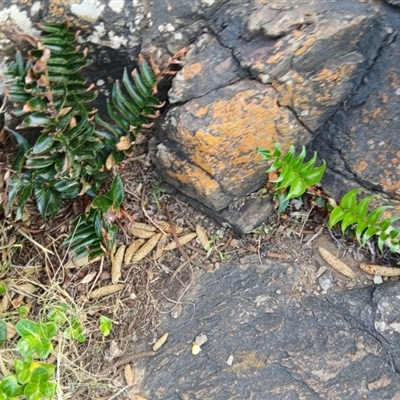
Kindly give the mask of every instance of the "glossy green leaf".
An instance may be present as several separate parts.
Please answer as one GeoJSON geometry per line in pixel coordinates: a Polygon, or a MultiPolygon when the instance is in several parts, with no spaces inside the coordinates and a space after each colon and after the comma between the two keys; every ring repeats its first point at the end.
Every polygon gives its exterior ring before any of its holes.
{"type": "MultiPolygon", "coordinates": [[[[138,117],[141,113],[141,109],[139,108],[123,94],[121,89],[120,86],[119,81],[116,81],[113,86],[112,96],[118,100],[118,104],[122,103],[122,106],[126,108],[121,110],[120,111],[124,113],[126,109],[127,110],[133,115],[138,117]]],[[[114,103],[116,107],[117,107],[117,103],[114,103]]]]}
{"type": "Polygon", "coordinates": [[[54,44],[63,45],[66,43],[70,43],[74,41],[75,39],[75,34],[67,31],[61,34],[55,33],[48,34],[41,37],[41,41],[47,46],[49,44],[54,44]]]}
{"type": "Polygon", "coordinates": [[[15,327],[17,333],[21,336],[34,335],[39,333],[39,329],[38,325],[34,322],[26,319],[21,319],[23,320],[18,321],[15,327]]]}
{"type": "Polygon", "coordinates": [[[140,63],[139,61],[139,67],[142,78],[146,86],[151,88],[155,86],[157,81],[154,73],[150,65],[145,61],[141,61],[140,63]]]}
{"type": "Polygon", "coordinates": [[[66,24],[56,24],[40,22],[40,28],[45,32],[47,32],[55,34],[62,34],[66,33],[68,29],[68,25],[66,24]]]}
{"type": "Polygon", "coordinates": [[[48,106],[48,102],[47,99],[40,98],[36,97],[32,98],[26,103],[26,104],[32,112],[33,111],[41,111],[46,110],[48,106]]]}
{"type": "Polygon", "coordinates": [[[107,193],[107,197],[111,199],[113,203],[114,208],[116,206],[119,210],[119,207],[123,201],[124,193],[123,183],[121,177],[118,175],[116,175],[113,181],[110,189],[107,193]]]}
{"type": "Polygon", "coordinates": [[[128,132],[130,128],[130,124],[129,121],[128,121],[116,112],[111,105],[109,100],[107,100],[107,110],[110,117],[121,127],[124,132],[128,132]]]}
{"type": "Polygon", "coordinates": [[[17,155],[12,165],[12,169],[18,172],[21,172],[24,164],[25,162],[25,153],[29,150],[30,146],[26,139],[17,132],[11,129],[7,128],[5,129],[12,134],[15,138],[17,141],[19,148],[19,150],[17,155]]]}
{"type": "Polygon", "coordinates": [[[97,208],[99,208],[105,211],[106,211],[113,206],[113,200],[108,197],[104,195],[100,195],[94,199],[92,203],[92,207],[97,208]]]}
{"type": "Polygon", "coordinates": [[[356,199],[357,195],[360,191],[360,189],[353,189],[344,195],[341,201],[341,204],[342,208],[352,210],[356,207],[356,199]]]}
{"type": "Polygon", "coordinates": [[[40,344],[38,336],[28,335],[23,337],[19,340],[17,344],[17,348],[20,353],[23,357],[26,357],[35,354],[37,346],[40,344]]]}
{"type": "Polygon", "coordinates": [[[322,178],[325,172],[326,166],[326,164],[324,160],[322,165],[311,170],[304,178],[307,187],[308,186],[312,186],[317,184],[322,178]]]}
{"type": "Polygon", "coordinates": [[[307,187],[307,186],[304,181],[300,180],[298,181],[293,183],[290,187],[289,192],[286,198],[286,200],[287,200],[301,196],[305,191],[307,187]]]}
{"type": "Polygon", "coordinates": [[[55,123],[54,120],[44,113],[38,112],[36,112],[31,114],[24,118],[23,122],[16,128],[19,129],[30,127],[30,128],[35,127],[43,127],[48,128],[54,126],[55,123]]]}
{"type": "MultiPolygon", "coordinates": [[[[13,396],[18,396],[22,394],[23,392],[23,387],[18,384],[17,376],[15,375],[7,375],[7,376],[3,378],[0,382],[0,392],[4,394],[5,395],[12,397],[13,396]]],[[[9,398],[5,397],[4,398],[8,400],[8,399],[9,398]]]]}
{"type": "Polygon", "coordinates": [[[35,144],[32,148],[31,150],[31,154],[36,154],[38,155],[50,150],[55,140],[54,136],[50,136],[49,133],[43,133],[37,140],[35,144]]]}
{"type": "Polygon", "coordinates": [[[139,93],[135,86],[132,82],[127,72],[126,67],[124,70],[122,82],[123,82],[124,86],[131,97],[137,106],[141,108],[145,107],[148,103],[144,97],[139,93]]]}

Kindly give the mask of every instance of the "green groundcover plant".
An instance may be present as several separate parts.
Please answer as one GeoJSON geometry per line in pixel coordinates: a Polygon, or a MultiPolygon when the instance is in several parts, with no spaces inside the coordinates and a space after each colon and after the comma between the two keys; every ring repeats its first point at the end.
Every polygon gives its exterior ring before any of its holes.
{"type": "MultiPolygon", "coordinates": [[[[392,224],[400,218],[397,216],[381,219],[383,212],[392,207],[388,206],[381,206],[368,213],[369,204],[375,196],[369,196],[362,199],[357,203],[357,196],[361,189],[353,189],[344,195],[340,203],[330,210],[329,223],[330,228],[341,222],[340,227],[343,233],[354,234],[361,246],[365,246],[370,238],[376,237],[378,246],[381,252],[386,245],[392,252],[400,253],[400,228],[395,228],[392,224]]],[[[301,197],[306,191],[310,190],[312,186],[317,185],[324,175],[326,164],[323,159],[321,166],[315,167],[317,156],[316,151],[311,159],[305,162],[306,151],[304,145],[300,153],[296,155],[295,147],[291,146],[287,152],[283,155],[280,144],[276,144],[273,152],[263,149],[257,149],[258,153],[272,164],[265,173],[274,172],[277,177],[269,181],[273,188],[272,192],[278,202],[278,212],[283,211],[287,206],[290,199],[301,197]]]]}
{"type": "Polygon", "coordinates": [[[87,58],[87,50],[75,45],[79,32],[71,32],[68,23],[60,24],[41,23],[42,37],[36,38],[27,36],[31,48],[25,56],[17,52],[15,61],[9,65],[7,71],[6,98],[13,103],[13,114],[24,119],[15,130],[7,129],[18,141],[19,152],[12,166],[13,173],[9,183],[8,202],[16,205],[15,219],[21,219],[28,199],[34,199],[43,219],[54,216],[59,212],[62,202],[85,196],[92,198],[84,214],[76,220],[74,231],[67,242],[77,259],[89,253],[91,258],[105,253],[113,247],[117,229],[114,217],[119,210],[124,194],[121,180],[117,174],[109,187],[112,166],[122,161],[130,152],[131,144],[140,130],[149,124],[149,118],[155,118],[158,114],[159,101],[155,96],[157,82],[154,73],[143,57],[139,56],[139,71],[135,69],[130,75],[125,69],[121,82],[116,81],[107,104],[108,121],[89,105],[98,95],[79,72],[91,63],[87,58]],[[21,133],[23,130],[38,131],[40,136],[32,146],[21,133]]]}

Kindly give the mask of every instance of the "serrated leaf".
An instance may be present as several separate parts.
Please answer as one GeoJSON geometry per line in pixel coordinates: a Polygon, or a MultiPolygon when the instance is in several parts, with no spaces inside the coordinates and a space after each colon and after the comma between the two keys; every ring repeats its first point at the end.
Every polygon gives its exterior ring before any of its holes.
{"type": "Polygon", "coordinates": [[[304,176],[304,181],[305,179],[306,186],[311,186],[315,185],[321,180],[326,168],[326,164],[324,159],[323,164],[320,166],[315,168],[308,172],[306,176],[304,176]]]}
{"type": "Polygon", "coordinates": [[[360,189],[353,189],[345,194],[342,199],[341,202],[341,204],[342,208],[352,210],[356,207],[356,199],[357,195],[360,191],[360,189]]]}
{"type": "Polygon", "coordinates": [[[290,188],[289,192],[285,200],[287,200],[301,196],[305,191],[307,187],[307,186],[304,181],[300,180],[291,185],[290,188]]]}
{"type": "Polygon", "coordinates": [[[331,228],[339,222],[343,220],[343,219],[346,215],[346,211],[340,206],[338,206],[334,208],[330,215],[329,220],[329,227],[331,228]]]}

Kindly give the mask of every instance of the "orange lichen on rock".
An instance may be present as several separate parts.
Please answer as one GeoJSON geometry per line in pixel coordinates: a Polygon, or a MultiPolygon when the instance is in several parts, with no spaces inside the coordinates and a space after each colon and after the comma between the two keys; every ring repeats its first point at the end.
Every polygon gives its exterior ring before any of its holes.
{"type": "Polygon", "coordinates": [[[197,62],[189,65],[182,70],[183,75],[186,80],[192,79],[198,74],[202,71],[202,67],[201,63],[197,62]]]}

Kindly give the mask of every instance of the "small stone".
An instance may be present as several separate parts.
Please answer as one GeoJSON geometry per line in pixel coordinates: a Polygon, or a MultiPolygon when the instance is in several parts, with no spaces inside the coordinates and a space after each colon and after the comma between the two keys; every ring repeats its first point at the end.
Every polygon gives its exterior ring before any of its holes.
{"type": "Polygon", "coordinates": [[[319,268],[315,276],[317,278],[318,278],[324,274],[324,273],[327,269],[327,267],[325,266],[323,266],[319,268]]]}
{"type": "Polygon", "coordinates": [[[325,291],[327,291],[331,288],[333,284],[332,279],[332,275],[329,273],[326,274],[320,277],[318,281],[321,288],[325,291]]]}
{"type": "Polygon", "coordinates": [[[282,293],[280,289],[278,289],[274,292],[279,295],[280,294],[282,293]]]}

